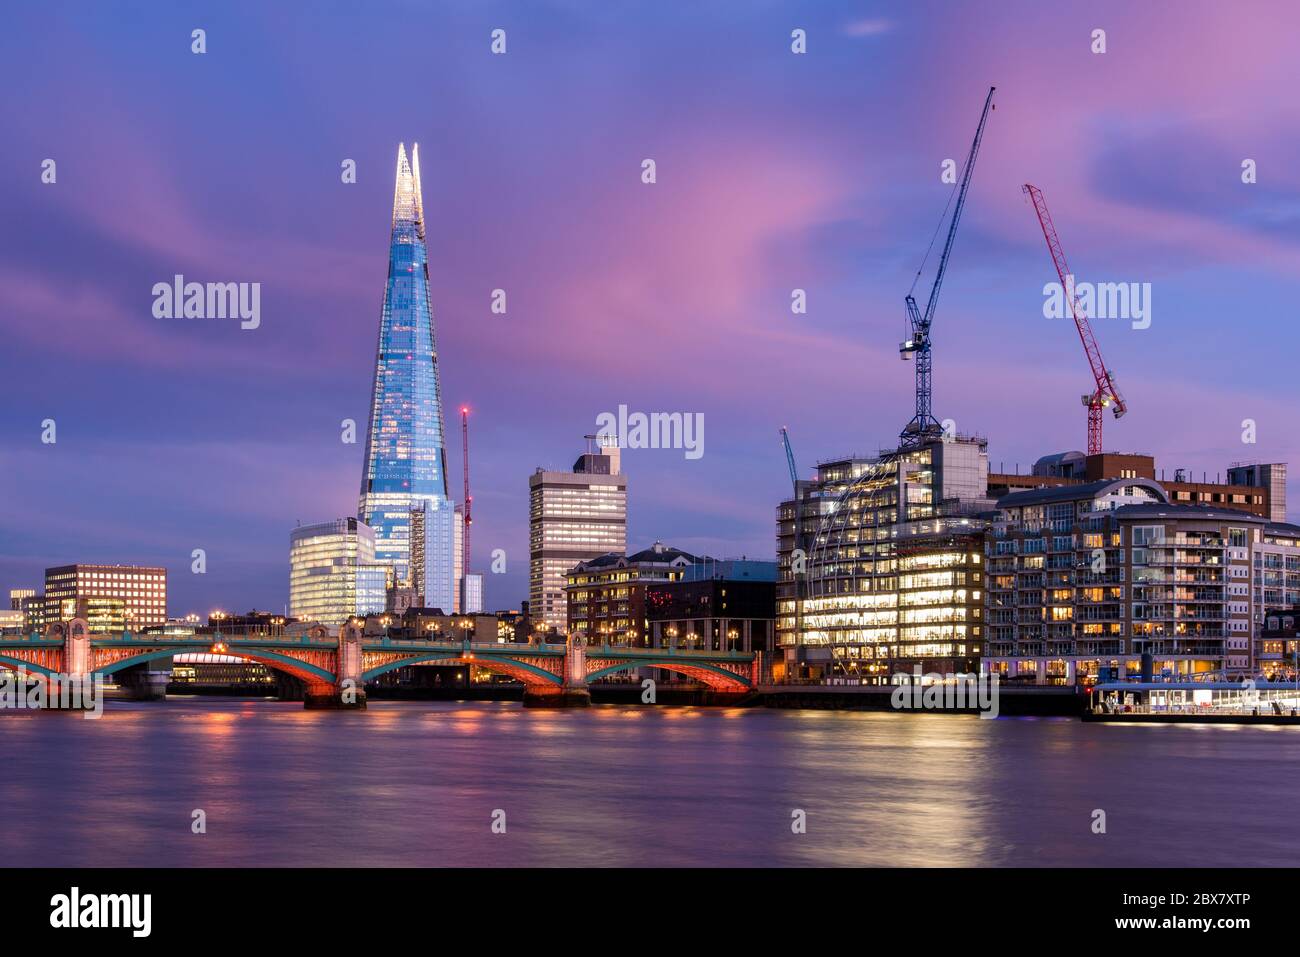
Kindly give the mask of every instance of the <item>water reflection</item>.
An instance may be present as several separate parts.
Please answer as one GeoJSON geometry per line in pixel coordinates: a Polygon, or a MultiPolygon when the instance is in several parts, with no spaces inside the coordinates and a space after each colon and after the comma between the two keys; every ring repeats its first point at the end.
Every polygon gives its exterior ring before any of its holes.
{"type": "Polygon", "coordinates": [[[174,699],[156,704],[112,703],[98,722],[64,714],[0,715],[0,757],[11,772],[0,779],[8,864],[129,865],[936,865],[1290,865],[1297,849],[1290,816],[1300,775],[1300,735],[1266,728],[1096,726],[1065,719],[982,719],[958,716],[612,706],[580,711],[526,710],[512,703],[373,703],[367,713],[307,712],[298,703],[174,699]],[[496,808],[507,812],[507,834],[494,835],[489,825],[496,808]],[[1095,808],[1107,811],[1108,834],[1090,832],[1095,808]],[[191,833],[192,811],[206,811],[207,834],[191,833]],[[806,812],[807,833],[792,833],[794,811],[806,812]]]}

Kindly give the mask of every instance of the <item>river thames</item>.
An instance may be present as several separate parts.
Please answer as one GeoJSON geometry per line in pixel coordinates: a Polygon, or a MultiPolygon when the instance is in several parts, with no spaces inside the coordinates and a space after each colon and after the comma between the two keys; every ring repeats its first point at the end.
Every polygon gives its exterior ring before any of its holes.
{"type": "Polygon", "coordinates": [[[914,866],[1292,866],[1298,853],[1296,796],[1300,791],[1300,732],[1289,728],[1085,725],[1077,720],[751,709],[601,706],[573,711],[528,710],[516,703],[373,702],[366,712],[308,712],[297,702],[173,697],[156,703],[110,702],[98,721],[61,713],[0,713],[0,799],[8,865],[131,866],[229,865],[586,866],[851,865],[914,866]],[[1105,811],[1106,834],[1092,833],[1095,810],[1105,811]],[[206,834],[191,830],[196,809],[206,818],[206,834]],[[806,816],[806,834],[791,828],[799,810],[806,816]]]}

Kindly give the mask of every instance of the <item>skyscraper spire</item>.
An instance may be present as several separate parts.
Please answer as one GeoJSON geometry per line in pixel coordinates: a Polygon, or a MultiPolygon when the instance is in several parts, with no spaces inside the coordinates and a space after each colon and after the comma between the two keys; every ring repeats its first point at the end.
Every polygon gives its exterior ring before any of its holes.
{"type": "Polygon", "coordinates": [[[418,144],[413,144],[411,159],[408,163],[404,144],[399,144],[393,208],[393,227],[395,231],[399,224],[415,227],[419,239],[425,239],[422,203],[422,194],[420,181],[418,144]]]}
{"type": "Polygon", "coordinates": [[[410,162],[403,143],[398,150],[388,271],[379,332],[358,517],[375,530],[376,560],[393,566],[395,583],[422,585],[426,604],[451,610],[456,578],[453,557],[453,507],[448,497],[440,375],[431,302],[417,144],[412,147],[410,162]],[[424,512],[417,526],[424,536],[421,569],[411,568],[411,509],[424,512]]]}

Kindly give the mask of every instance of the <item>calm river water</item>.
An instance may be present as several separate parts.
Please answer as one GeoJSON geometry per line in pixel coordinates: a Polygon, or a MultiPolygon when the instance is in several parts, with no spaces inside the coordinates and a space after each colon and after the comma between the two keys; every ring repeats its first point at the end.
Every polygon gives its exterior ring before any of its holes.
{"type": "Polygon", "coordinates": [[[160,703],[110,703],[100,721],[59,713],[0,713],[0,807],[8,865],[571,865],[1201,865],[1294,865],[1299,850],[1300,728],[1134,727],[1085,725],[1076,720],[737,709],[600,706],[581,711],[530,711],[515,703],[374,702],[362,713],[306,712],[300,703],[173,698],[160,703]],[[1106,835],[1091,833],[1094,808],[1106,811],[1106,835]],[[206,812],[206,834],[191,833],[193,810],[206,812]],[[791,832],[794,809],[806,812],[806,834],[791,832]],[[505,834],[491,832],[496,810],[505,811],[505,834]]]}

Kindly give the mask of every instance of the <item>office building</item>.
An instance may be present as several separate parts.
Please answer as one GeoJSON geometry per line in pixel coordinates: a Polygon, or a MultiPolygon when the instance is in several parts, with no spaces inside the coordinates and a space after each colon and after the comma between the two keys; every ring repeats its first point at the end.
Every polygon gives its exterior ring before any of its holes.
{"type": "Polygon", "coordinates": [[[425,600],[450,610],[454,596],[452,506],[447,490],[444,422],[440,390],[440,372],[431,302],[418,150],[415,145],[409,163],[404,146],[399,147],[387,278],[382,306],[358,512],[358,519],[374,532],[375,561],[392,568],[392,586],[409,587],[422,574],[425,600]],[[424,508],[425,533],[423,567],[418,574],[412,569],[412,510],[424,508]]]}
{"type": "Polygon", "coordinates": [[[70,598],[51,598],[45,595],[37,595],[23,599],[23,608],[20,612],[22,631],[29,634],[43,632],[48,626],[76,618],[85,619],[91,634],[119,635],[127,631],[126,604],[122,598],[105,596],[70,598]]]}
{"type": "Polygon", "coordinates": [[[37,594],[34,589],[26,588],[11,589],[9,593],[10,601],[9,609],[13,611],[22,611],[22,601],[27,598],[33,597],[37,594]]]}
{"type": "MultiPolygon", "coordinates": [[[[120,630],[139,631],[147,627],[164,623],[167,618],[167,570],[162,567],[122,565],[75,564],[46,569],[44,598],[49,602],[60,602],[70,599],[118,599],[122,604],[120,622],[109,604],[96,604],[98,622],[113,631],[120,630]]],[[[66,610],[66,606],[47,606],[40,613],[48,620],[66,610]]]]}
{"type": "Polygon", "coordinates": [[[703,559],[656,541],[651,547],[629,555],[610,553],[577,564],[566,574],[567,630],[570,635],[582,637],[590,644],[616,644],[647,648],[650,644],[647,610],[647,591],[650,586],[680,580],[688,567],[703,559]]]}
{"type": "Polygon", "coordinates": [[[529,479],[530,505],[530,559],[529,608],[533,626],[563,632],[567,626],[566,575],[576,564],[608,554],[621,554],[626,550],[627,482],[620,469],[620,449],[616,446],[597,446],[593,435],[588,437],[588,450],[577,459],[571,472],[537,470],[529,479]]]}
{"type": "Polygon", "coordinates": [[[296,528],[290,534],[289,616],[303,621],[320,623],[332,629],[337,628],[352,617],[383,611],[386,603],[389,566],[376,562],[374,531],[355,518],[348,518],[296,528]]]}
{"type": "Polygon", "coordinates": [[[390,602],[390,611],[402,606],[435,607],[449,614],[459,612],[459,545],[461,538],[459,510],[448,501],[421,500],[410,509],[411,558],[409,580],[393,581],[393,589],[409,591],[409,601],[397,595],[390,602]]]}
{"type": "Polygon", "coordinates": [[[483,576],[476,573],[470,573],[463,576],[461,580],[461,597],[458,613],[463,614],[480,614],[483,610],[483,576]]]}
{"type": "Polygon", "coordinates": [[[967,673],[977,671],[983,643],[983,517],[993,502],[987,497],[988,463],[985,439],[970,435],[928,440],[872,458],[851,458],[820,463],[816,480],[797,483],[798,498],[781,503],[777,512],[778,583],[777,636],[784,660],[773,663],[776,678],[843,676],[868,683],[887,683],[895,672],[967,673]]]}
{"type": "Polygon", "coordinates": [[[774,648],[776,562],[743,560],[705,560],[686,566],[680,579],[652,583],[647,588],[645,605],[650,646],[722,651],[761,652],[770,655],[774,648]]]}

